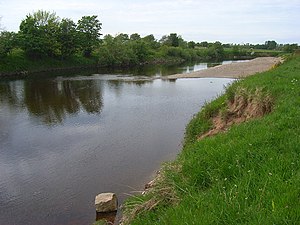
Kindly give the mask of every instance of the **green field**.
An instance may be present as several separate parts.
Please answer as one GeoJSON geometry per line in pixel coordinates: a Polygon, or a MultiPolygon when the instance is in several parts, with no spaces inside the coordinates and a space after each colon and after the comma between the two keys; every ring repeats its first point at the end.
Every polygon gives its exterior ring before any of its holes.
{"type": "MultiPolygon", "coordinates": [[[[182,151],[174,162],[169,163],[164,166],[155,185],[146,195],[133,197],[126,202],[124,212],[128,224],[209,224],[213,225],[220,224],[266,225],[271,224],[300,224],[300,64],[300,56],[288,59],[281,65],[267,72],[255,75],[235,83],[227,89],[226,93],[207,105],[195,116],[187,127],[185,141],[182,151]],[[224,120],[239,116],[229,109],[234,101],[239,101],[245,108],[258,110],[258,117],[250,119],[245,122],[230,126],[227,131],[199,140],[199,137],[213,127],[212,118],[218,116],[224,120]]],[[[242,109],[240,117],[245,116],[242,109]]]]}

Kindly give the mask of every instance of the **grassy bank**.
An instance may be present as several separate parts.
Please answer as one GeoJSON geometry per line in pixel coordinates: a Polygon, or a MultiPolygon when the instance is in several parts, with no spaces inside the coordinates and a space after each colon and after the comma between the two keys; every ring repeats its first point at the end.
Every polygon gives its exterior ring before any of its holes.
{"type": "Polygon", "coordinates": [[[17,74],[31,72],[35,72],[44,71],[67,68],[86,67],[96,66],[98,61],[94,58],[86,58],[79,55],[75,55],[67,59],[61,60],[63,59],[57,59],[46,57],[40,59],[36,59],[28,58],[23,51],[19,49],[15,49],[14,51],[5,58],[1,59],[0,68],[0,75],[2,74],[6,75],[13,74],[17,74]]]}
{"type": "Polygon", "coordinates": [[[182,151],[175,161],[164,166],[160,174],[146,195],[134,197],[128,200],[124,206],[125,216],[125,223],[136,224],[276,224],[300,224],[300,218],[300,113],[300,56],[286,60],[284,64],[267,72],[249,77],[244,80],[235,83],[227,89],[226,93],[204,107],[192,120],[187,127],[185,141],[182,151]],[[209,132],[215,130],[217,125],[217,119],[225,124],[220,132],[211,136],[209,132]]]}

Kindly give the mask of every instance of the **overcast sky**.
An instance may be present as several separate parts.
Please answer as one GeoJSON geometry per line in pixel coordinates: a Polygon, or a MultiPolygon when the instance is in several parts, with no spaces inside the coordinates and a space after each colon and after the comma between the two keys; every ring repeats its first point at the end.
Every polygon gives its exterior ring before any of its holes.
{"type": "Polygon", "coordinates": [[[63,0],[0,0],[0,7],[1,25],[10,31],[18,31],[21,20],[25,18],[27,14],[41,9],[53,12],[62,18],[72,18],[76,23],[78,19],[85,15],[97,15],[103,24],[102,34],[133,33],[138,33],[142,35],[154,34],[158,38],[165,34],[176,33],[182,36],[185,40],[204,41],[220,41],[224,43],[263,43],[267,40],[275,40],[280,43],[300,43],[300,0],[75,0],[71,1],[63,0]]]}

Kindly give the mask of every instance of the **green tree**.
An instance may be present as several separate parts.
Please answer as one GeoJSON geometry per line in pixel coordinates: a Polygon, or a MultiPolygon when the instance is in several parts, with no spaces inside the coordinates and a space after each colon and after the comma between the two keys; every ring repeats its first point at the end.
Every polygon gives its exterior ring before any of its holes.
{"type": "Polygon", "coordinates": [[[204,41],[200,43],[199,46],[202,47],[208,47],[209,45],[210,44],[206,41],[204,41]]]}
{"type": "Polygon", "coordinates": [[[166,36],[166,35],[161,38],[160,42],[164,45],[175,47],[179,47],[181,42],[183,42],[183,39],[175,33],[171,33],[170,35],[166,36]]]}
{"type": "Polygon", "coordinates": [[[156,40],[153,34],[149,35],[148,35],[142,38],[142,39],[150,48],[154,49],[158,49],[160,47],[160,43],[156,40]]]}
{"type": "Polygon", "coordinates": [[[271,41],[266,41],[265,43],[266,49],[273,50],[275,50],[276,49],[278,44],[277,43],[277,42],[273,40],[271,41]]]}
{"type": "Polygon", "coordinates": [[[240,49],[238,45],[234,45],[232,48],[232,55],[235,56],[239,56],[240,53],[240,49]]]}
{"type": "Polygon", "coordinates": [[[105,35],[102,41],[102,42],[104,45],[108,45],[114,42],[114,37],[112,35],[108,34],[106,35],[105,35]]]}
{"type": "Polygon", "coordinates": [[[298,44],[294,43],[296,44],[286,44],[283,46],[283,50],[287,52],[291,53],[298,49],[298,44]]]}
{"type": "Polygon", "coordinates": [[[99,39],[101,35],[100,32],[102,24],[99,20],[98,20],[96,15],[92,15],[94,16],[84,16],[78,21],[77,28],[78,33],[79,31],[80,41],[80,46],[84,56],[89,57],[90,57],[93,50],[99,43],[99,39]]]}
{"type": "Polygon", "coordinates": [[[121,33],[119,34],[115,37],[115,41],[117,41],[121,43],[124,43],[129,41],[129,37],[128,34],[121,33]]]}
{"type": "Polygon", "coordinates": [[[13,48],[15,44],[15,33],[13,32],[2,31],[0,34],[0,58],[4,58],[13,48]]]}
{"type": "Polygon", "coordinates": [[[76,25],[72,20],[68,19],[62,19],[62,20],[59,25],[59,32],[58,36],[60,44],[61,54],[62,58],[66,58],[74,54],[76,51],[78,47],[79,40],[79,36],[77,31],[76,29],[76,25]]]}
{"type": "Polygon", "coordinates": [[[130,35],[130,40],[133,41],[137,41],[141,39],[141,36],[139,34],[135,33],[130,35]]]}
{"type": "Polygon", "coordinates": [[[32,14],[28,14],[25,19],[21,22],[20,26],[19,37],[19,43],[22,49],[30,56],[36,58],[36,57],[51,56],[56,56],[60,55],[60,47],[59,43],[57,39],[57,35],[59,27],[59,17],[54,13],[52,13],[45,11],[40,10],[32,14]]]}
{"type": "Polygon", "coordinates": [[[147,43],[141,40],[137,40],[139,41],[134,41],[130,42],[129,47],[132,49],[135,56],[136,61],[135,64],[138,63],[144,63],[148,58],[151,54],[150,51],[150,47],[146,44],[147,43]]]}
{"type": "Polygon", "coordinates": [[[188,42],[188,48],[194,49],[196,45],[197,44],[193,41],[189,41],[191,42],[188,42]]]}
{"type": "Polygon", "coordinates": [[[208,47],[208,56],[213,59],[219,59],[217,60],[223,59],[225,54],[224,49],[222,45],[222,43],[217,41],[217,42],[214,43],[208,47]]]}

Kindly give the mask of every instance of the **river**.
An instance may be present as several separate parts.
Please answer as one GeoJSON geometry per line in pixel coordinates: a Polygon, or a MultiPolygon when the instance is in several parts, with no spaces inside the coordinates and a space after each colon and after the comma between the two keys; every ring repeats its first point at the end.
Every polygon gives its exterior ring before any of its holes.
{"type": "Polygon", "coordinates": [[[74,73],[70,75],[61,74],[9,81],[0,81],[0,224],[11,225],[36,224],[43,225],[76,224],[80,225],[91,224],[95,220],[94,199],[97,194],[103,192],[116,192],[121,203],[130,194],[143,189],[144,184],[150,179],[163,162],[174,159],[180,150],[186,124],[205,102],[214,98],[224,90],[224,85],[231,83],[232,79],[183,79],[174,81],[154,80],[130,81],[131,75],[160,76],[181,72],[188,72],[207,68],[207,62],[193,65],[161,67],[155,66],[140,69],[92,73],[88,74],[74,73]]]}

